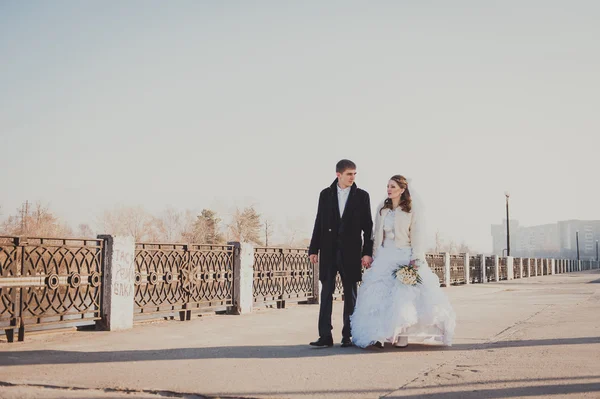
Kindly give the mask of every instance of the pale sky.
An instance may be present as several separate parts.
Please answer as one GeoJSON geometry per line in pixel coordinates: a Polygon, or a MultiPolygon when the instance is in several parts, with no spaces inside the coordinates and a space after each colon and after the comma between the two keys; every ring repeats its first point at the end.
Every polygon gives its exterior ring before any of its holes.
{"type": "Polygon", "coordinates": [[[511,216],[525,226],[571,219],[600,219],[600,72],[600,2],[594,1],[302,1],[229,1],[27,2],[0,0],[0,204],[4,218],[27,200],[45,202],[59,216],[72,224],[91,223],[106,209],[118,205],[141,205],[156,214],[169,205],[179,209],[213,208],[225,216],[237,206],[255,204],[262,214],[284,225],[288,219],[311,231],[319,191],[335,179],[335,162],[348,157],[358,164],[357,184],[371,194],[373,208],[384,198],[387,179],[395,173],[412,178],[425,202],[428,228],[484,252],[492,249],[490,226],[505,217],[504,191],[511,192],[511,216]]]}

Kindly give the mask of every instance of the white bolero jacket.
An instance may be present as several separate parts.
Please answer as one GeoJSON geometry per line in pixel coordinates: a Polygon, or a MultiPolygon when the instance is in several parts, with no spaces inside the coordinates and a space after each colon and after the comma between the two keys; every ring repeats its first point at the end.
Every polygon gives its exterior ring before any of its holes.
{"type": "MultiPolygon", "coordinates": [[[[394,239],[396,248],[403,248],[412,247],[412,259],[418,259],[425,260],[425,250],[424,245],[423,228],[419,217],[418,210],[414,210],[414,203],[410,213],[405,212],[398,208],[395,213],[395,222],[394,229],[395,237],[394,239]]],[[[376,212],[373,234],[373,240],[374,244],[373,249],[374,257],[381,246],[383,242],[384,234],[384,221],[387,214],[390,210],[388,208],[381,210],[384,204],[383,200],[375,210],[376,212]]]]}

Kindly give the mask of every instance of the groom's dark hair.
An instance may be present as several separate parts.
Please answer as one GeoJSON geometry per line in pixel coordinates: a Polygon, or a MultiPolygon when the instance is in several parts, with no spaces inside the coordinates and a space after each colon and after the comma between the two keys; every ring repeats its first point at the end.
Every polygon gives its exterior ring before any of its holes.
{"type": "Polygon", "coordinates": [[[341,159],[336,165],[336,173],[343,173],[347,170],[352,169],[350,170],[355,170],[356,168],[356,164],[350,160],[346,159],[341,159]]]}

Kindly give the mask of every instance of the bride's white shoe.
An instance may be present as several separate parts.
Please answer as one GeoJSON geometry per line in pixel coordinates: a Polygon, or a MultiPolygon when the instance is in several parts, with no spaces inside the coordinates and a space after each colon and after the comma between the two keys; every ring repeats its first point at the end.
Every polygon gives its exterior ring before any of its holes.
{"type": "Polygon", "coordinates": [[[400,336],[394,344],[395,347],[403,348],[408,346],[408,337],[404,336],[400,336]]]}

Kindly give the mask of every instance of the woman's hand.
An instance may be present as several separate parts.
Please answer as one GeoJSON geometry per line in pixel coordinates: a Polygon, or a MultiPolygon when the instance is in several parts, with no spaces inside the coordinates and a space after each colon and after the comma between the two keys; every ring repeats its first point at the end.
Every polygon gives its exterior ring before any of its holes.
{"type": "Polygon", "coordinates": [[[416,270],[420,269],[419,268],[418,259],[413,259],[409,262],[409,266],[411,266],[416,270]]]}

